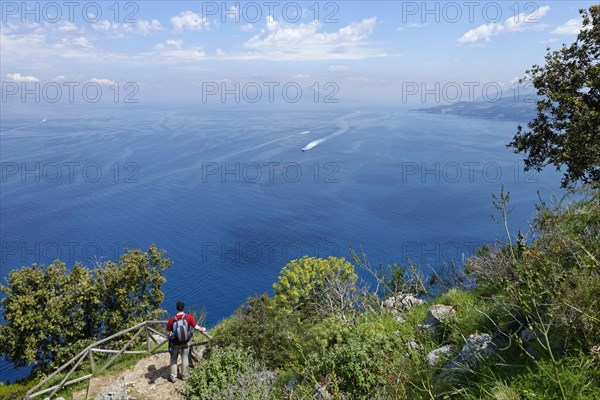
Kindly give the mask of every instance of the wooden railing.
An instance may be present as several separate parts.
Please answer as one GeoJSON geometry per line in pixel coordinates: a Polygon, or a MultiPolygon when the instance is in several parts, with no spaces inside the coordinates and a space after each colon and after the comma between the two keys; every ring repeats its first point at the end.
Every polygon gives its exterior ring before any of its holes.
{"type": "MultiPolygon", "coordinates": [[[[152,320],[145,321],[94,343],[90,345],[76,355],[36,385],[26,392],[24,399],[27,400],[34,398],[43,394],[50,393],[47,397],[51,399],[63,387],[91,379],[95,372],[101,372],[107,368],[118,358],[124,354],[152,354],[162,346],[168,342],[168,338],[164,331],[164,327],[161,328],[162,332],[151,326],[154,325],[164,325],[169,321],[163,320],[152,320]],[[137,331],[121,349],[107,349],[99,348],[99,346],[133,331],[137,331]],[[68,380],[73,374],[85,359],[89,359],[89,365],[90,373],[80,377],[68,380]],[[138,337],[145,333],[146,350],[127,350],[135,341],[138,337]],[[103,353],[113,354],[111,358],[99,368],[96,365],[94,358],[94,353],[103,353]],[[70,366],[70,369],[59,383],[48,388],[42,389],[41,388],[70,366]]],[[[191,357],[197,357],[194,353],[194,346],[206,344],[206,342],[200,343],[191,343],[191,357]]],[[[205,332],[201,333],[209,339],[213,338],[205,332]]]]}

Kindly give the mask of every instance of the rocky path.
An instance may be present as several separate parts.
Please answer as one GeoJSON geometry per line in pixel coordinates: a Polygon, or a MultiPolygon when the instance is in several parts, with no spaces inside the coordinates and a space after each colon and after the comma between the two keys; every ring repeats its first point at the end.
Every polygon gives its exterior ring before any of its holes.
{"type": "MultiPolygon", "coordinates": [[[[169,352],[164,352],[153,355],[140,360],[133,368],[118,373],[110,376],[101,376],[92,378],[89,391],[89,399],[102,400],[135,400],[172,399],[177,399],[178,395],[177,391],[183,387],[184,382],[178,379],[176,383],[172,383],[167,380],[169,371],[169,352]]],[[[86,396],[87,390],[83,390],[73,393],[73,400],[85,400],[86,396]]]]}

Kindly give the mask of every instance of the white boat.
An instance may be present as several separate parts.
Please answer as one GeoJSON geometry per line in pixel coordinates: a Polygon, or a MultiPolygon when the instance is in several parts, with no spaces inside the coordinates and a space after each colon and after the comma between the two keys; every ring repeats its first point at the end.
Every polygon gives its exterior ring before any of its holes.
{"type": "Polygon", "coordinates": [[[309,143],[303,148],[302,147],[302,151],[307,151],[313,148],[324,141],[324,139],[318,139],[309,143]]]}

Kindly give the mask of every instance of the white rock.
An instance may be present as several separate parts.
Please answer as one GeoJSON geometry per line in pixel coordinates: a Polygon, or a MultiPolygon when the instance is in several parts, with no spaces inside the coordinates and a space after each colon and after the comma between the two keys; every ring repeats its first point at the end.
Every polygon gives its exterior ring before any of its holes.
{"type": "Polygon", "coordinates": [[[385,308],[401,311],[407,311],[416,306],[419,306],[425,304],[425,301],[417,298],[413,295],[409,294],[398,294],[397,296],[391,297],[387,299],[382,302],[382,307],[385,308]]]}
{"type": "Polygon", "coordinates": [[[472,334],[466,339],[467,343],[463,347],[459,354],[454,357],[446,366],[447,369],[456,370],[462,370],[466,367],[472,368],[476,368],[479,362],[482,358],[491,356],[494,352],[494,345],[492,336],[486,333],[480,334],[472,334]]]}
{"type": "Polygon", "coordinates": [[[421,347],[414,341],[411,341],[407,343],[407,347],[410,349],[415,350],[421,347]]]}
{"type": "Polygon", "coordinates": [[[453,307],[445,305],[440,304],[436,304],[429,308],[427,316],[424,321],[423,326],[427,328],[435,328],[438,326],[450,317],[455,315],[456,313],[453,307]]]}
{"type": "Polygon", "coordinates": [[[433,366],[445,359],[449,359],[452,355],[453,349],[452,345],[446,345],[439,348],[433,350],[426,355],[424,359],[428,365],[433,366]]]}

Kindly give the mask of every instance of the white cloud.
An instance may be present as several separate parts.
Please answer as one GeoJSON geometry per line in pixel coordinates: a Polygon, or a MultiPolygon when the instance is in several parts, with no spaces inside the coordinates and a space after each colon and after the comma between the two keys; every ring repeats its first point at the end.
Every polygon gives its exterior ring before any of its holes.
{"type": "Polygon", "coordinates": [[[196,31],[207,30],[210,24],[207,18],[188,10],[186,10],[175,16],[170,19],[174,27],[174,32],[183,32],[185,28],[190,31],[196,31]]]}
{"type": "Polygon", "coordinates": [[[330,65],[327,69],[331,72],[347,72],[351,69],[350,68],[344,65],[330,65]]]}
{"type": "Polygon", "coordinates": [[[245,42],[244,46],[254,52],[245,54],[241,58],[259,58],[273,60],[359,59],[371,57],[388,55],[367,41],[374,30],[377,23],[376,17],[368,18],[358,22],[354,22],[334,32],[321,32],[317,31],[324,25],[314,22],[307,24],[290,24],[277,22],[270,15],[267,19],[266,28],[245,42]]]}
{"type": "Polygon", "coordinates": [[[117,23],[106,20],[101,21],[91,25],[94,30],[98,32],[105,32],[108,36],[116,38],[122,38],[132,34],[139,34],[144,36],[148,36],[156,32],[164,30],[159,21],[155,19],[149,20],[138,19],[136,23],[117,23]]]}
{"type": "Polygon", "coordinates": [[[242,26],[240,29],[245,32],[249,32],[253,30],[254,29],[254,25],[250,23],[243,25],[242,26]]]}
{"type": "Polygon", "coordinates": [[[155,32],[162,31],[163,29],[159,21],[155,19],[149,21],[140,19],[137,23],[133,24],[122,24],[125,25],[132,25],[137,27],[131,31],[141,34],[145,36],[149,35],[155,32]]]}
{"type": "Polygon", "coordinates": [[[551,33],[561,35],[577,35],[582,28],[582,20],[579,18],[569,19],[569,20],[563,24],[556,27],[551,33]]]}
{"type": "Polygon", "coordinates": [[[87,48],[92,48],[94,47],[92,43],[85,37],[81,36],[73,39],[73,43],[80,46],[87,48]]]}
{"type": "Polygon", "coordinates": [[[364,84],[381,83],[385,83],[387,82],[383,79],[366,77],[356,76],[358,77],[351,77],[347,78],[348,80],[352,82],[364,84]]]}
{"type": "Polygon", "coordinates": [[[310,75],[302,74],[297,74],[292,76],[292,79],[299,80],[308,80],[310,79],[310,75]]]}
{"type": "Polygon", "coordinates": [[[39,82],[39,79],[33,76],[24,75],[26,76],[24,76],[19,73],[16,73],[12,74],[10,73],[6,75],[8,79],[15,82],[39,82]]]}
{"type": "Polygon", "coordinates": [[[471,43],[476,42],[480,40],[484,40],[489,41],[491,37],[499,33],[501,25],[494,23],[485,24],[478,27],[470,30],[463,35],[459,40],[460,43],[471,43]]]}
{"type": "Polygon", "coordinates": [[[109,79],[101,78],[103,79],[93,78],[89,80],[89,82],[96,83],[100,85],[107,85],[109,86],[115,84],[115,81],[113,81],[109,79]]]}
{"type": "Polygon", "coordinates": [[[542,6],[535,11],[529,14],[521,13],[516,16],[508,18],[502,23],[490,23],[481,25],[478,27],[468,31],[458,40],[460,44],[475,43],[479,41],[489,41],[491,37],[506,33],[517,32],[530,29],[540,28],[539,19],[545,16],[551,8],[548,6],[542,6]]]}
{"type": "Polygon", "coordinates": [[[181,49],[184,42],[180,39],[168,39],[163,43],[158,43],[155,47],[154,45],[154,50],[160,51],[166,49],[171,49],[175,48],[177,49],[181,49]]]}
{"type": "Polygon", "coordinates": [[[169,48],[164,46],[160,47],[155,47],[156,52],[141,54],[146,59],[154,59],[159,62],[173,63],[190,62],[202,60],[207,58],[205,51],[199,47],[186,47],[188,48],[170,46],[169,48]]]}
{"type": "Polygon", "coordinates": [[[68,32],[75,31],[78,29],[75,23],[69,22],[68,21],[63,24],[59,25],[58,30],[62,32],[68,32]]]}
{"type": "Polygon", "coordinates": [[[183,44],[183,40],[179,40],[169,39],[164,43],[170,46],[173,46],[177,48],[181,48],[182,44],[183,44]]]}
{"type": "Polygon", "coordinates": [[[396,28],[396,31],[401,31],[407,28],[421,28],[426,27],[430,25],[429,23],[408,23],[407,25],[396,28]]]}
{"type": "MultiPolygon", "coordinates": [[[[70,30],[66,31],[59,29],[65,25],[53,24],[28,24],[18,25],[2,24],[0,28],[0,41],[3,54],[11,54],[2,61],[4,69],[20,69],[33,63],[39,66],[44,65],[46,69],[55,65],[61,59],[85,58],[88,62],[92,59],[96,59],[104,55],[89,50],[95,47],[87,37],[81,35],[79,29],[75,31],[70,30]]],[[[50,73],[58,73],[63,71],[62,67],[57,71],[50,71],[50,73]]]]}

